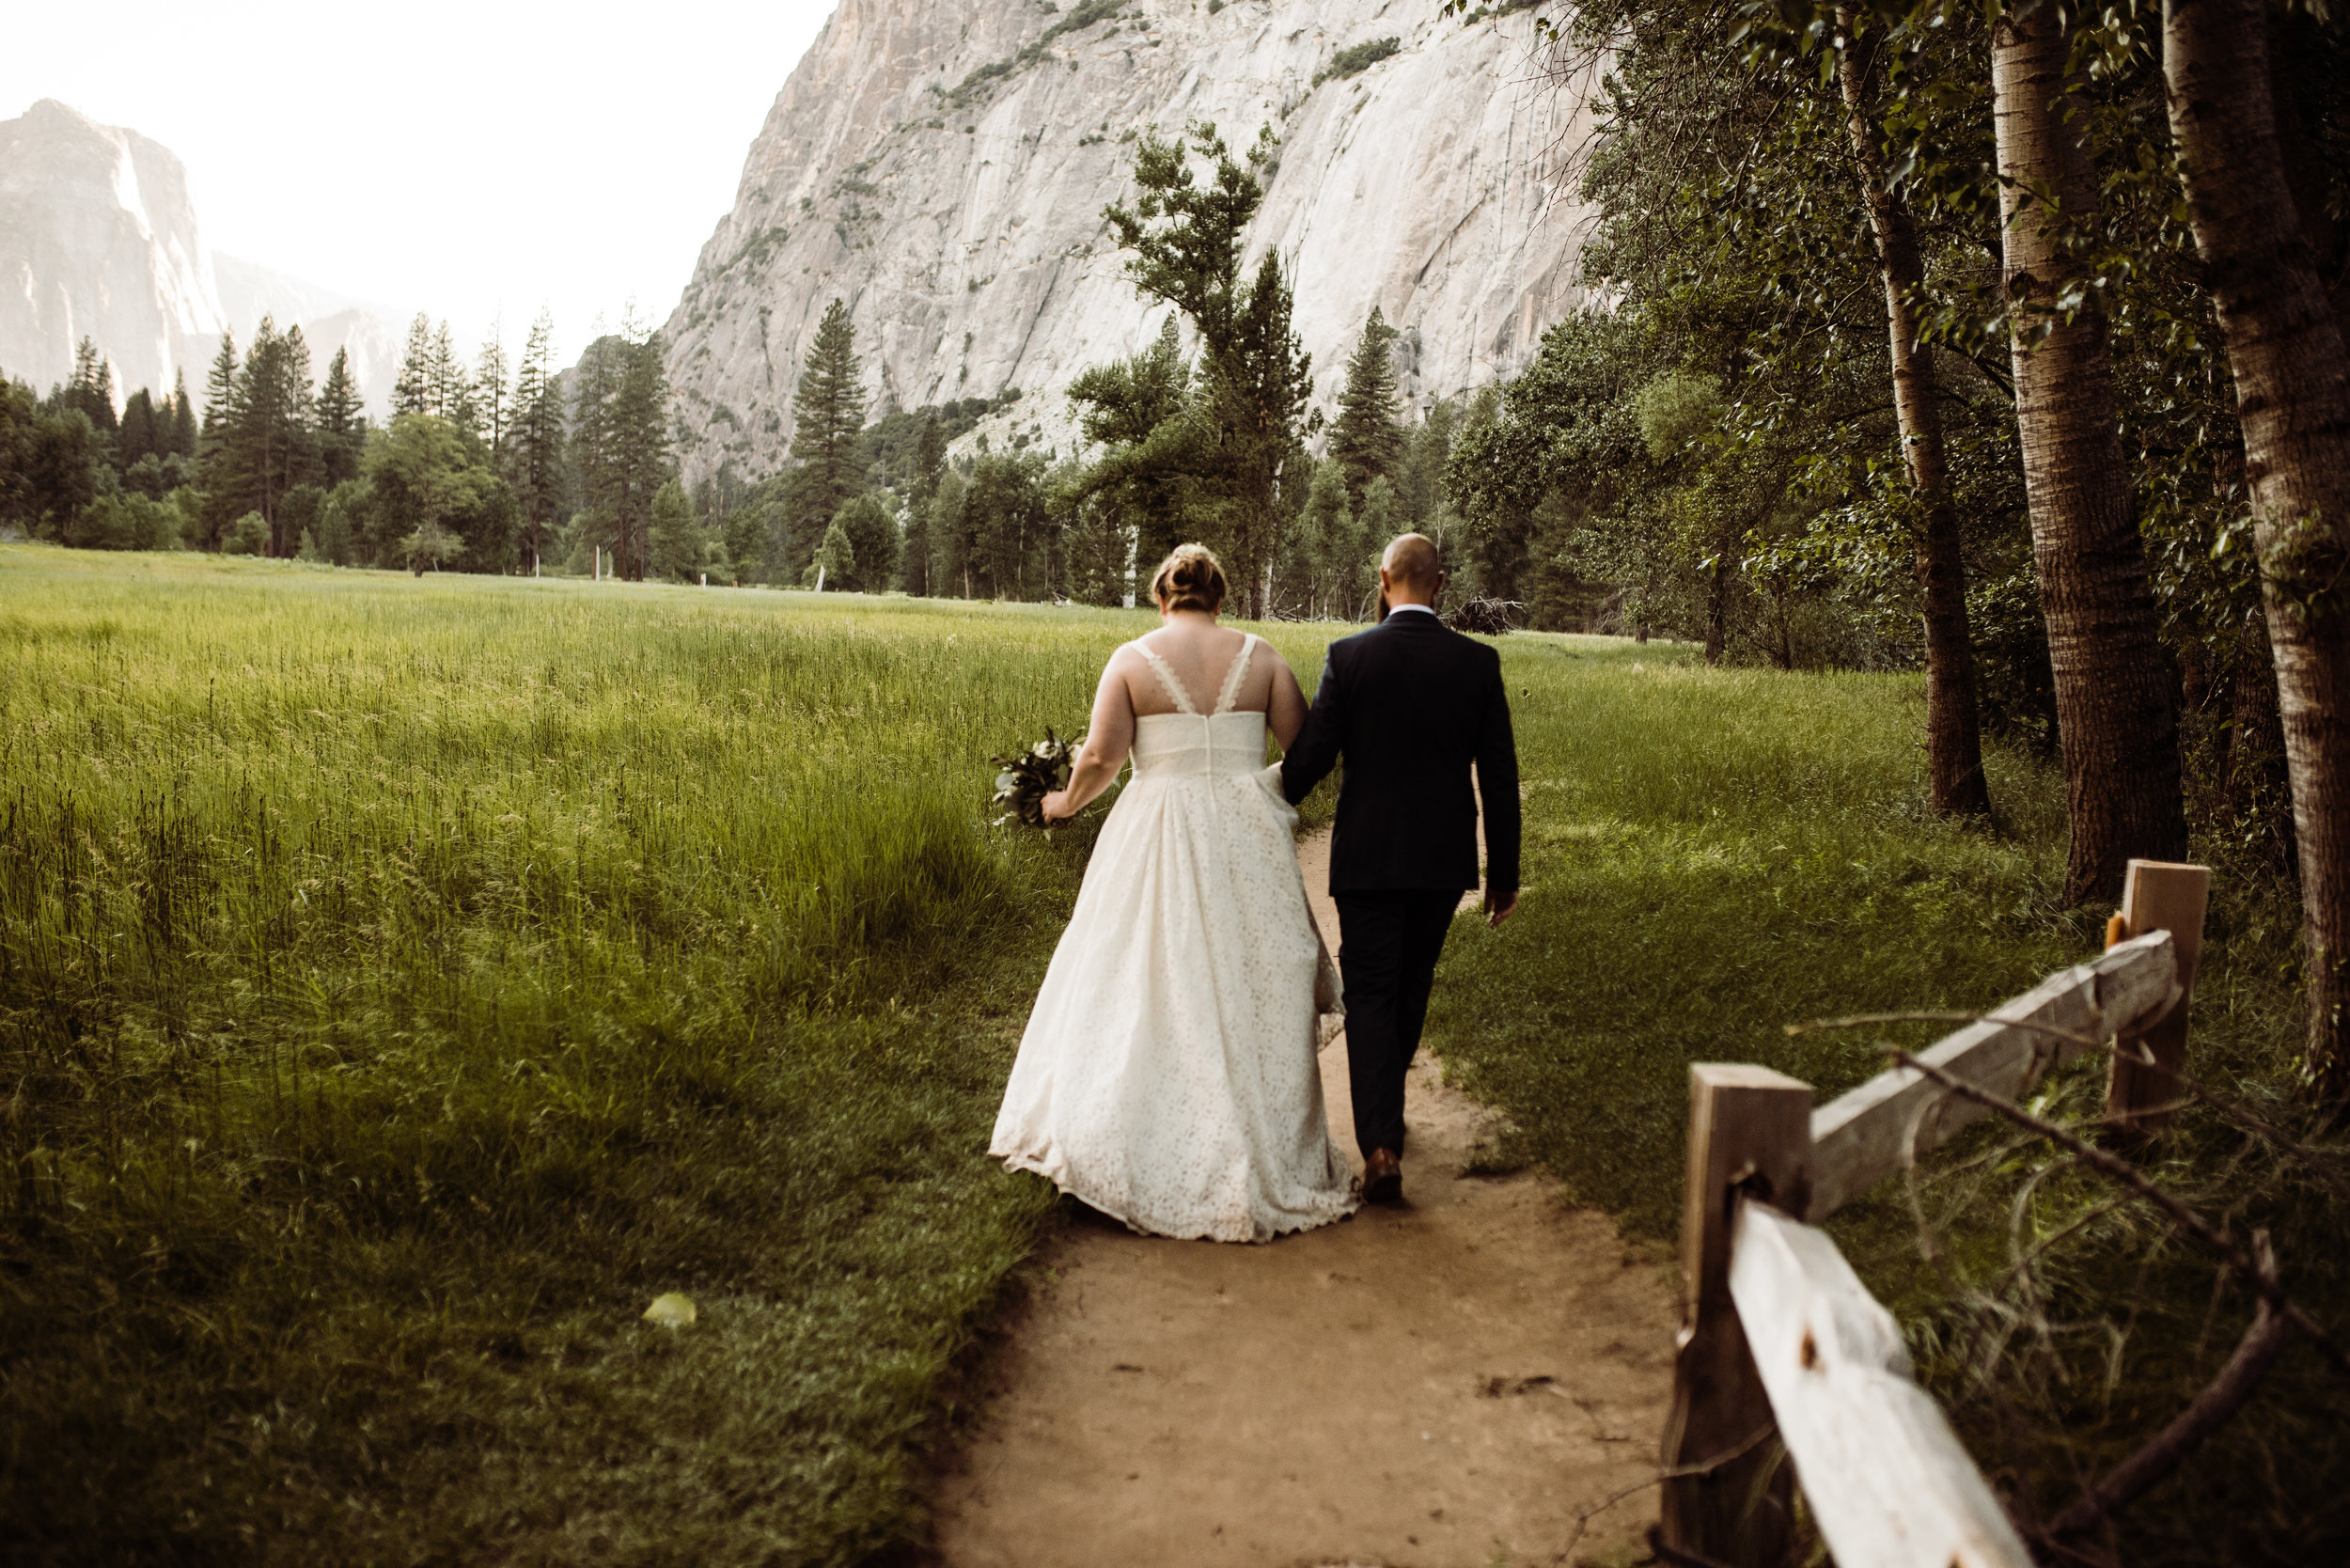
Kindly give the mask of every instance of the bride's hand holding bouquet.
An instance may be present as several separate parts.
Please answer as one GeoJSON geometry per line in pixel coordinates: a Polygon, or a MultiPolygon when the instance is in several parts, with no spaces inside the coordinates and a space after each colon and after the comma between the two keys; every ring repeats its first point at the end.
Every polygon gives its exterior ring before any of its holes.
{"type": "Polygon", "coordinates": [[[990,759],[999,770],[993,803],[999,810],[996,825],[1008,825],[1014,822],[1048,829],[1074,815],[1067,807],[1069,791],[1063,785],[1083,742],[1062,742],[1049,726],[1045,740],[1014,756],[990,759]]]}

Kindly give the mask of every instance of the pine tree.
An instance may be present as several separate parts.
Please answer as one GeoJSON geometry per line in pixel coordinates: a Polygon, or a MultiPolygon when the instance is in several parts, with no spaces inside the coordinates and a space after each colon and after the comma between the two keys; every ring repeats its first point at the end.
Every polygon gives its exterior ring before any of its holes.
{"type": "Polygon", "coordinates": [[[338,347],[329,364],[326,378],[315,403],[315,423],[321,481],[330,486],[357,478],[366,428],[361,397],[349,368],[347,349],[338,347]]]}
{"type": "Polygon", "coordinates": [[[842,590],[850,587],[855,569],[854,551],[848,534],[839,518],[836,517],[828,525],[815,553],[814,563],[819,572],[815,585],[826,590],[842,590]]]}
{"type": "Polygon", "coordinates": [[[867,491],[844,504],[832,524],[841,530],[854,556],[854,564],[839,586],[864,592],[885,592],[897,573],[901,548],[898,525],[881,496],[867,491]]]}
{"type": "Polygon", "coordinates": [[[1330,453],[1340,464],[1351,497],[1359,508],[1366,488],[1374,478],[1395,477],[1402,463],[1404,435],[1398,420],[1399,402],[1390,347],[1398,335],[1374,305],[1348,366],[1346,384],[1340,400],[1340,413],[1333,428],[1330,453]]]}
{"type": "Polygon", "coordinates": [[[149,389],[142,388],[125,400],[116,441],[115,464],[118,471],[126,471],[145,457],[159,454],[161,447],[158,413],[149,389]]]}
{"type": "Polygon", "coordinates": [[[184,370],[175,371],[175,387],[172,395],[169,443],[165,449],[166,455],[176,455],[193,461],[197,451],[197,431],[196,415],[184,380],[184,370]]]}
{"type": "Polygon", "coordinates": [[[240,363],[232,335],[224,331],[217,353],[209,368],[197,455],[197,482],[204,494],[204,541],[208,547],[216,547],[226,528],[243,510],[232,493],[229,448],[231,434],[242,422],[240,363]]]}
{"type": "Polygon", "coordinates": [[[1276,146],[1269,126],[1239,162],[1211,124],[1194,123],[1185,141],[1145,136],[1134,163],[1139,196],[1135,207],[1112,206],[1104,214],[1120,245],[1136,253],[1127,263],[1128,274],[1143,293],[1181,308],[1199,334],[1201,389],[1194,404],[1199,437],[1191,472],[1214,503],[1206,542],[1218,547],[1240,598],[1233,610],[1262,612],[1283,535],[1302,498],[1308,463],[1300,447],[1301,425],[1310,393],[1310,361],[1293,329],[1293,289],[1276,251],[1266,251],[1252,279],[1240,272],[1245,230],[1260,206],[1276,146]],[[1214,166],[1213,180],[1198,180],[1189,165],[1193,154],[1214,166]]]}
{"type": "Polygon", "coordinates": [[[663,483],[650,501],[650,549],[652,575],[669,580],[693,582],[701,568],[704,555],[701,532],[684,489],[674,477],[663,483]]]}
{"type": "Polygon", "coordinates": [[[311,422],[310,356],[298,325],[279,335],[270,316],[261,319],[235,383],[235,414],[219,447],[220,459],[207,486],[214,505],[235,517],[248,511],[259,514],[269,530],[265,549],[271,556],[290,556],[296,541],[284,537],[278,522],[278,503],[288,490],[310,478],[317,462],[311,422]]]}
{"type": "Polygon", "coordinates": [[[472,395],[476,405],[479,434],[488,446],[494,462],[503,456],[512,414],[509,384],[509,367],[500,336],[501,326],[494,321],[491,335],[478,357],[472,382],[472,395]]]}
{"type": "Polygon", "coordinates": [[[1196,489],[1190,472],[1200,461],[1198,423],[1186,417],[1192,400],[1193,370],[1182,356],[1177,314],[1169,311],[1152,348],[1135,357],[1087,369],[1072,383],[1068,394],[1086,439],[1109,448],[1085,478],[1083,494],[1099,497],[1112,515],[1102,523],[1133,540],[1132,556],[1139,571],[1151,572],[1194,525],[1189,503],[1196,489]]]}
{"type": "Polygon", "coordinates": [[[669,472],[666,413],[667,393],[657,335],[634,345],[614,400],[611,452],[613,472],[623,481],[615,493],[619,502],[616,513],[624,545],[634,532],[634,549],[627,552],[635,577],[642,579],[647,568],[647,536],[651,498],[669,472]]]}
{"type": "Polygon", "coordinates": [[[938,490],[927,508],[921,529],[928,541],[929,557],[924,570],[929,595],[941,598],[968,597],[968,541],[963,526],[964,480],[950,463],[941,476],[938,490]]]}
{"type": "Polygon", "coordinates": [[[612,546],[616,573],[639,580],[646,574],[650,500],[668,475],[666,380],[661,365],[659,340],[654,335],[637,343],[617,336],[599,339],[582,358],[577,380],[578,400],[572,438],[593,525],[612,546]]]}
{"type": "Polygon", "coordinates": [[[909,490],[903,549],[903,588],[910,596],[927,596],[932,590],[930,579],[932,551],[932,524],[935,499],[946,466],[946,437],[943,426],[934,409],[927,415],[917,441],[914,475],[909,490]]]}
{"type": "Polygon", "coordinates": [[[81,410],[99,431],[111,432],[118,429],[118,417],[113,400],[113,380],[110,363],[102,357],[93,340],[86,335],[77,345],[73,370],[64,392],[63,407],[81,410]]]}
{"type": "Polygon", "coordinates": [[[1297,527],[1296,555],[1303,571],[1308,613],[1319,619],[1353,619],[1360,612],[1361,526],[1349,502],[1341,465],[1333,458],[1316,465],[1297,527]]]}
{"type": "Polygon", "coordinates": [[[478,411],[469,378],[458,357],[450,324],[444,319],[434,332],[428,360],[427,380],[429,411],[448,419],[465,432],[479,437],[478,411]]]}
{"type": "Polygon", "coordinates": [[[581,509],[572,521],[576,541],[602,549],[617,570],[617,541],[612,537],[613,520],[603,506],[608,489],[605,475],[613,403],[623,367],[620,359],[628,345],[620,338],[607,335],[589,343],[573,370],[573,406],[568,441],[578,481],[581,509]]]}
{"type": "Polygon", "coordinates": [[[522,526],[522,542],[534,569],[550,536],[557,508],[565,421],[559,384],[552,369],[552,320],[543,310],[531,327],[516,373],[511,400],[511,427],[506,466],[518,499],[522,526]]]}
{"type": "Polygon", "coordinates": [[[807,357],[794,400],[795,432],[791,453],[797,463],[788,482],[789,568],[796,568],[828,526],[840,507],[865,488],[858,457],[858,436],[864,421],[864,397],[859,384],[860,363],[854,350],[854,330],[844,304],[836,297],[820,321],[814,345],[807,357]]]}
{"type": "Polygon", "coordinates": [[[428,317],[421,312],[412,321],[391,397],[391,413],[394,416],[439,411],[431,406],[431,328],[428,317]]]}

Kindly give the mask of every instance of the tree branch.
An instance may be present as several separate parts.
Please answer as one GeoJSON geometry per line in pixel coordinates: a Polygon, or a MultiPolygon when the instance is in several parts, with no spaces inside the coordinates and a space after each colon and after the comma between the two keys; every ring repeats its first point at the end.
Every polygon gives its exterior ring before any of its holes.
{"type": "MultiPolygon", "coordinates": [[[[2256,1299],[2254,1319],[2233,1355],[2217,1376],[2180,1415],[2070,1504],[2044,1529],[2048,1539],[2083,1534],[2116,1514],[2170,1473],[2242,1407],[2284,1346],[2295,1325],[2275,1310],[2265,1296],[2256,1299]]],[[[2265,1231],[2253,1237],[2254,1264],[2273,1287],[2276,1277],[2275,1262],[2265,1231]]]]}
{"type": "Polygon", "coordinates": [[[1786,1026],[1789,1034],[1909,1022],[1992,1023],[2054,1037],[2085,1050],[2106,1053],[2155,1072],[2242,1130],[2256,1134],[2297,1159],[2346,1205],[2350,1205],[2350,1181],[2333,1168],[2327,1159],[2240,1103],[2201,1086],[2182,1073],[2162,1065],[2147,1051],[2133,1053],[2086,1034],[2029,1019],[2009,1019],[1952,1011],[1911,1011],[1851,1015],[1786,1026]]]}
{"type": "Polygon", "coordinates": [[[2288,1296],[2272,1272],[2266,1274],[2241,1247],[2196,1212],[2145,1178],[2134,1166],[1999,1096],[1970,1084],[1903,1049],[1888,1048],[1895,1060],[1963,1097],[1993,1110],[2067,1150],[2078,1160],[2138,1193],[2209,1248],[2255,1289],[2276,1312],[2310,1337],[2340,1372],[2350,1377],[2350,1356],[2333,1337],[2288,1296]]]}

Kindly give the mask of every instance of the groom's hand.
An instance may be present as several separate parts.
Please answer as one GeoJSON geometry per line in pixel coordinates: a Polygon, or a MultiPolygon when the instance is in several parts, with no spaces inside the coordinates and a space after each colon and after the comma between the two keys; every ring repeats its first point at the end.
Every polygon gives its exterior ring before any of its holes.
{"type": "Polygon", "coordinates": [[[1519,893],[1514,889],[1505,894],[1496,896],[1489,892],[1485,899],[1485,912],[1489,927],[1497,928],[1507,920],[1517,906],[1519,893]]]}

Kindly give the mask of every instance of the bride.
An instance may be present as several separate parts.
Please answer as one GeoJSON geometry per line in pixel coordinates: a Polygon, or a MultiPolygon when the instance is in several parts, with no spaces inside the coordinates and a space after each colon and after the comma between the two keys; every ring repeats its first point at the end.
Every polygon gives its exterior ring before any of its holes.
{"type": "Polygon", "coordinates": [[[1260,638],[1217,625],[1227,581],[1208,549],[1187,543],[1167,557],[1151,585],[1165,625],[1111,655],[1068,788],[1044,798],[1047,820],[1070,819],[1115,780],[1131,749],[1135,775],[1104,823],[1073,915],[1031,1013],[995,1129],[990,1152],[1142,1232],[1255,1242],[1339,1219],[1357,1207],[1352,1182],[1329,1137],[1316,1054],[1318,982],[1336,995],[1293,853],[1294,812],[1282,798],[1278,767],[1263,764],[1267,728],[1287,748],[1306,721],[1307,704],[1288,665],[1260,638]]]}

